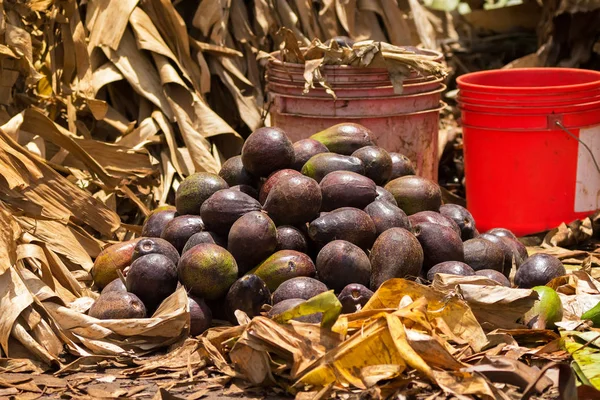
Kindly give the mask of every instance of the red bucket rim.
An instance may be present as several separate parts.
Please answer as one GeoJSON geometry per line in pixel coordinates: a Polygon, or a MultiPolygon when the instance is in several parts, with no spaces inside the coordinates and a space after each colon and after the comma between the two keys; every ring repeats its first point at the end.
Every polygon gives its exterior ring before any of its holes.
{"type": "Polygon", "coordinates": [[[342,121],[346,119],[349,120],[360,120],[377,119],[399,117],[404,117],[412,115],[416,115],[432,113],[438,113],[442,110],[447,107],[448,104],[440,100],[438,107],[425,110],[407,113],[401,113],[388,115],[376,116],[326,116],[304,115],[292,114],[294,113],[277,112],[278,115],[284,116],[288,116],[300,118],[320,119],[333,120],[338,120],[342,121]]]}
{"type": "Polygon", "coordinates": [[[469,73],[456,78],[459,89],[472,90],[488,93],[519,94],[532,94],[530,95],[563,92],[583,91],[600,88],[600,72],[591,70],[570,68],[520,68],[501,70],[492,70],[469,73]],[[483,80],[487,78],[499,78],[501,77],[505,79],[511,75],[515,77],[525,74],[539,78],[540,74],[548,74],[551,73],[566,75],[570,75],[591,78],[586,82],[561,85],[527,86],[488,85],[472,82],[483,80]]]}
{"type": "MultiPolygon", "coordinates": [[[[384,86],[370,86],[367,88],[362,87],[350,86],[346,88],[338,88],[333,86],[334,90],[355,91],[363,91],[367,89],[379,90],[384,89],[393,89],[393,85],[388,85],[384,86]]],[[[417,87],[438,84],[446,86],[441,82],[445,79],[441,78],[436,79],[427,81],[423,81],[420,83],[414,83],[410,82],[407,84],[403,84],[403,88],[410,87],[417,87]]],[[[289,88],[299,89],[303,89],[304,85],[300,86],[295,85],[291,85],[277,81],[269,81],[266,85],[272,85],[289,88]]],[[[321,87],[316,87],[313,89],[322,90],[326,90],[321,87]]],[[[407,82],[408,80],[404,81],[407,82]]]]}
{"type": "MultiPolygon", "coordinates": [[[[458,101],[460,110],[468,110],[461,105],[469,107],[473,106],[480,109],[493,107],[499,111],[498,113],[492,112],[489,114],[495,114],[514,115],[511,111],[516,110],[531,110],[533,113],[525,113],[523,114],[519,113],[519,116],[527,115],[548,114],[552,112],[546,112],[536,111],[534,110],[547,109],[557,109],[556,112],[561,114],[566,113],[575,113],[581,111],[587,111],[591,109],[596,109],[600,110],[600,97],[594,101],[582,103],[555,105],[556,104],[546,105],[542,104],[530,105],[493,105],[470,102],[471,101],[458,101]],[[562,109],[565,109],[569,111],[559,111],[562,109]]],[[[471,112],[480,112],[476,109],[470,109],[471,112]]]]}

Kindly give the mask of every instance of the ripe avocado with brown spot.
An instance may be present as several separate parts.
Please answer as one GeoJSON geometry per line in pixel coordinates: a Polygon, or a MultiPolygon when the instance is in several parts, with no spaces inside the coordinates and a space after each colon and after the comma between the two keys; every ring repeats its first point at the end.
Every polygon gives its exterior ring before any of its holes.
{"type": "Polygon", "coordinates": [[[441,190],[437,183],[425,178],[417,176],[404,176],[395,179],[386,184],[385,189],[391,193],[395,198],[399,206],[408,216],[422,211],[438,211],[442,203],[441,190]]]}
{"type": "Polygon", "coordinates": [[[242,148],[241,155],[243,165],[251,174],[260,177],[266,177],[273,172],[281,169],[290,168],[294,160],[294,150],[291,142],[282,129],[271,127],[262,127],[253,132],[246,140],[242,148]]]}
{"type": "Polygon", "coordinates": [[[234,258],[228,251],[221,247],[213,244],[206,243],[197,245],[188,250],[180,259],[177,269],[179,280],[190,293],[195,296],[210,300],[215,300],[222,297],[226,294],[233,283],[237,280],[238,272],[237,264],[234,258]]]}
{"type": "Polygon", "coordinates": [[[227,182],[217,175],[206,172],[199,172],[191,175],[184,179],[179,186],[176,192],[175,200],[177,211],[180,215],[199,215],[201,205],[213,194],[218,190],[230,188],[227,182]]]}
{"type": "Polygon", "coordinates": [[[89,310],[88,315],[94,318],[105,320],[108,319],[121,319],[146,318],[146,309],[143,302],[138,297],[131,293],[116,291],[108,291],[110,292],[103,293],[98,297],[89,310]]]}

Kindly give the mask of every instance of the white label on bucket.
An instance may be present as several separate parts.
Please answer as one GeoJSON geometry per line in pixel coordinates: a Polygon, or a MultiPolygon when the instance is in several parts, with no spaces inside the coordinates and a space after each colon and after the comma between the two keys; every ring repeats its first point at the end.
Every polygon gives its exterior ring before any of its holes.
{"type": "MultiPolygon", "coordinates": [[[[578,149],[576,187],[574,212],[584,212],[593,211],[600,208],[600,172],[598,171],[590,153],[582,143],[579,143],[578,149]]],[[[596,159],[600,164],[600,126],[597,126],[589,128],[581,129],[579,135],[579,139],[588,146],[596,159]]]]}

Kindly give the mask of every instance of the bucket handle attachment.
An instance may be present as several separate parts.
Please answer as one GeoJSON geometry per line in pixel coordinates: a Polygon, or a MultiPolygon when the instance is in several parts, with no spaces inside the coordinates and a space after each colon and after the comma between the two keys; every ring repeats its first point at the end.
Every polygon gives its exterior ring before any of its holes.
{"type": "Polygon", "coordinates": [[[581,144],[582,144],[589,153],[593,161],[598,172],[600,173],[600,168],[596,159],[592,151],[587,144],[580,139],[566,128],[562,123],[561,121],[557,120],[556,119],[555,124],[555,125],[562,129],[565,132],[580,143],[581,144]]]}

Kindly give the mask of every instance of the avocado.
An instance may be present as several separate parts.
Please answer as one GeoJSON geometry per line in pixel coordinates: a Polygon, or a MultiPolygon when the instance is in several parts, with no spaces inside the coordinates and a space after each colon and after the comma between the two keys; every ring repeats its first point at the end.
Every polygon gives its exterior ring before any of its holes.
{"type": "Polygon", "coordinates": [[[364,250],[368,250],[374,242],[376,237],[376,228],[374,223],[367,213],[361,210],[355,208],[345,207],[328,213],[312,221],[309,226],[309,235],[318,247],[322,247],[326,244],[336,239],[345,240],[358,246],[364,250]]]}
{"type": "Polygon", "coordinates": [[[326,146],[330,152],[346,155],[350,155],[355,151],[363,147],[368,146],[375,145],[372,132],[362,125],[354,123],[341,123],[328,128],[309,137],[318,141],[326,146]]]}
{"type": "Polygon", "coordinates": [[[507,229],[503,228],[493,228],[486,232],[487,233],[501,237],[505,237],[510,238],[516,240],[518,239],[515,234],[511,231],[507,229]]]}
{"type": "Polygon", "coordinates": [[[209,199],[205,201],[201,208],[200,213],[207,230],[211,231],[224,236],[228,235],[230,229],[235,221],[245,214],[254,211],[261,211],[262,207],[257,200],[242,192],[229,189],[226,189],[215,192],[209,199]]]}
{"type": "Polygon", "coordinates": [[[110,292],[120,292],[124,293],[127,292],[126,286],[125,285],[121,278],[117,278],[111,282],[102,289],[101,294],[107,293],[110,292]]]}
{"type": "Polygon", "coordinates": [[[426,276],[428,281],[433,281],[436,273],[457,275],[466,276],[470,276],[475,275],[475,271],[468,265],[462,262],[458,261],[446,261],[435,265],[428,271],[426,276]]]}
{"type": "Polygon", "coordinates": [[[160,237],[161,234],[165,226],[173,219],[178,215],[175,207],[171,206],[162,206],[155,209],[149,214],[144,223],[142,227],[141,235],[144,237],[160,237]]]}
{"type": "Polygon", "coordinates": [[[440,187],[434,182],[426,178],[415,176],[404,176],[395,179],[386,184],[385,189],[391,193],[395,198],[399,207],[408,215],[416,214],[421,211],[438,211],[442,203],[440,187]]]}
{"type": "Polygon", "coordinates": [[[329,287],[337,292],[341,291],[345,286],[351,283],[359,283],[365,285],[369,285],[370,281],[371,269],[369,258],[365,252],[357,246],[345,240],[334,240],[324,246],[318,254],[316,261],[316,268],[319,279],[329,287]]]}
{"type": "Polygon", "coordinates": [[[253,187],[257,187],[258,182],[258,178],[254,176],[244,168],[241,156],[239,155],[230,158],[224,162],[218,175],[225,180],[230,187],[241,185],[247,185],[253,187]]]}
{"type": "Polygon", "coordinates": [[[213,194],[218,190],[230,188],[227,182],[217,175],[206,172],[199,172],[191,175],[184,179],[179,186],[176,192],[175,199],[176,208],[179,215],[199,215],[201,205],[213,194]]]}
{"type": "Polygon", "coordinates": [[[328,174],[335,171],[349,171],[364,175],[364,166],[361,160],[356,157],[342,155],[334,153],[320,153],[310,158],[304,165],[301,170],[302,174],[311,178],[319,182],[328,174]]]}
{"type": "Polygon", "coordinates": [[[531,288],[537,286],[541,286],[545,285],[553,279],[565,275],[566,271],[561,261],[557,258],[551,255],[542,253],[538,253],[529,257],[518,269],[515,275],[514,281],[517,287],[524,288],[531,288]]]}
{"type": "Polygon", "coordinates": [[[196,233],[204,230],[205,226],[202,217],[195,215],[182,215],[175,218],[166,225],[161,235],[161,238],[169,242],[176,248],[179,253],[181,253],[185,245],[191,236],[196,233]]]}
{"type": "Polygon", "coordinates": [[[485,233],[478,236],[478,239],[484,239],[496,244],[502,250],[504,258],[503,269],[501,272],[508,278],[511,272],[514,255],[513,250],[510,245],[506,242],[505,238],[486,233],[485,233]]]}
{"type": "Polygon", "coordinates": [[[161,302],[174,292],[178,284],[176,267],[169,257],[162,254],[147,254],[135,260],[132,264],[126,276],[126,284],[127,290],[140,298],[145,305],[148,312],[152,313],[157,309],[161,302]]]}
{"type": "Polygon", "coordinates": [[[380,200],[385,201],[397,207],[398,205],[393,195],[382,187],[381,186],[377,186],[376,188],[377,196],[375,200],[380,200]]]}
{"type": "Polygon", "coordinates": [[[274,223],[264,212],[258,211],[252,211],[239,218],[232,226],[228,236],[228,244],[227,249],[235,259],[238,266],[240,276],[253,268],[269,256],[274,253],[277,246],[277,229],[274,223]]]}
{"type": "Polygon", "coordinates": [[[563,318],[563,308],[561,300],[559,296],[552,288],[545,286],[536,286],[531,289],[538,293],[539,299],[535,301],[533,307],[523,316],[523,322],[532,329],[552,329],[556,328],[555,322],[560,322],[563,318]]]}
{"type": "MultiPolygon", "coordinates": [[[[303,299],[287,299],[275,304],[272,308],[268,313],[268,318],[273,318],[278,315],[295,307],[306,301],[303,299]]],[[[317,313],[303,316],[295,318],[293,320],[306,323],[320,323],[322,319],[322,312],[317,313]]]]}
{"type": "Polygon", "coordinates": [[[306,236],[298,229],[292,226],[285,225],[283,226],[277,227],[277,245],[276,250],[293,250],[304,253],[307,253],[308,249],[308,240],[306,236]]]}
{"type": "Polygon", "coordinates": [[[464,262],[464,256],[463,243],[460,238],[459,233],[449,227],[429,222],[421,222],[413,225],[414,234],[421,245],[424,254],[424,258],[422,268],[422,275],[426,277],[428,272],[433,266],[446,261],[457,261],[464,262]]]}
{"type": "Polygon", "coordinates": [[[195,246],[199,244],[208,243],[217,245],[224,248],[227,248],[227,240],[221,236],[213,232],[207,231],[203,231],[194,234],[189,238],[184,247],[182,254],[186,253],[190,249],[195,246]]]}
{"type": "Polygon", "coordinates": [[[273,172],[281,169],[290,168],[294,160],[294,150],[291,142],[283,130],[272,127],[263,127],[254,131],[246,140],[242,148],[241,155],[243,165],[245,169],[255,176],[262,177],[266,177],[273,172]]]}
{"type": "Polygon", "coordinates": [[[509,279],[500,272],[496,270],[490,269],[481,269],[483,270],[474,271],[476,275],[485,277],[495,281],[506,287],[511,287],[511,285],[509,279]]]}
{"type": "Polygon", "coordinates": [[[138,297],[131,293],[116,291],[109,291],[100,295],[92,305],[88,313],[91,317],[104,320],[109,319],[121,319],[146,318],[146,309],[143,303],[138,297]]]}
{"type": "Polygon", "coordinates": [[[453,229],[460,238],[461,232],[459,227],[452,219],[448,218],[437,212],[433,211],[423,211],[410,215],[408,218],[412,226],[413,226],[421,222],[427,222],[436,224],[444,226],[453,229]]]}
{"type": "Polygon", "coordinates": [[[380,147],[374,146],[367,146],[359,149],[352,153],[352,156],[361,159],[365,169],[365,176],[371,179],[378,185],[383,185],[387,183],[392,173],[392,158],[386,150],[380,147]]]}
{"type": "Polygon", "coordinates": [[[476,271],[483,269],[492,269],[503,273],[504,269],[504,254],[501,248],[496,244],[484,239],[476,238],[465,241],[463,244],[464,252],[464,262],[470,266],[476,271]]]}
{"type": "Polygon", "coordinates": [[[393,152],[389,152],[392,162],[392,171],[390,175],[389,180],[393,180],[400,177],[411,175],[416,175],[416,171],[412,162],[409,158],[402,154],[393,152]]]}
{"type": "Polygon", "coordinates": [[[201,334],[205,331],[211,326],[212,322],[212,312],[203,299],[192,296],[188,296],[188,303],[190,315],[190,336],[197,336],[201,334]]]}
{"type": "Polygon", "coordinates": [[[374,293],[362,284],[353,283],[348,285],[342,290],[338,296],[338,299],[342,305],[342,313],[345,314],[353,313],[362,309],[373,295],[374,293]]]}
{"type": "Polygon", "coordinates": [[[382,233],[377,239],[373,245],[370,255],[371,269],[371,277],[370,290],[377,290],[386,280],[393,278],[415,278],[419,276],[423,265],[424,256],[422,247],[416,237],[410,232],[403,228],[391,228],[382,233]]]}
{"type": "Polygon", "coordinates": [[[136,245],[132,257],[132,262],[141,257],[148,254],[162,254],[167,256],[176,266],[179,260],[179,253],[176,248],[167,241],[163,239],[159,238],[141,238],[136,245]]]}
{"type": "Polygon", "coordinates": [[[295,170],[300,171],[306,162],[313,156],[317,154],[324,153],[329,151],[325,145],[313,139],[303,139],[298,141],[293,144],[294,154],[294,161],[290,168],[295,170]]]}
{"type": "Polygon", "coordinates": [[[188,250],[180,259],[177,269],[179,280],[192,295],[211,300],[219,299],[227,293],[231,285],[236,281],[238,274],[238,269],[237,264],[233,256],[226,250],[219,246],[212,244],[207,243],[197,245],[188,250]]]}
{"type": "Polygon", "coordinates": [[[140,238],[114,244],[102,250],[95,260],[91,272],[95,284],[101,289],[119,277],[117,271],[118,270],[122,271],[131,264],[134,250],[140,238]]]}
{"type": "Polygon", "coordinates": [[[453,220],[459,227],[461,231],[461,239],[464,241],[471,239],[475,237],[475,227],[476,229],[475,221],[472,215],[468,210],[463,207],[459,205],[453,204],[445,204],[440,207],[439,212],[444,216],[453,220]]]}
{"type": "Polygon", "coordinates": [[[296,170],[290,169],[282,169],[284,170],[279,170],[271,174],[264,183],[261,188],[259,194],[259,198],[260,203],[264,205],[266,200],[269,193],[273,187],[279,180],[284,179],[288,177],[296,175],[297,176],[301,176],[302,174],[296,170]]]}
{"type": "Polygon", "coordinates": [[[375,224],[377,237],[379,235],[388,229],[395,227],[406,228],[404,229],[411,230],[411,224],[409,219],[401,209],[390,203],[385,201],[377,200],[368,205],[365,209],[365,211],[371,218],[375,224]]]}
{"type": "Polygon", "coordinates": [[[235,185],[237,186],[233,186],[229,189],[244,193],[257,200],[259,199],[259,193],[254,187],[247,185],[235,185]]]}
{"type": "Polygon", "coordinates": [[[285,300],[295,298],[299,298],[307,300],[321,293],[328,291],[328,289],[326,285],[318,280],[310,277],[296,277],[283,282],[272,294],[273,305],[285,300]]]}
{"type": "Polygon", "coordinates": [[[277,225],[299,225],[310,221],[317,216],[322,202],[322,195],[321,190],[316,181],[308,177],[300,175],[299,176],[293,175],[279,180],[275,183],[269,192],[264,205],[264,209],[277,225]]]}
{"type": "Polygon", "coordinates": [[[225,307],[228,320],[237,325],[237,319],[235,316],[235,311],[240,310],[244,312],[251,318],[260,314],[261,309],[264,304],[271,304],[271,293],[264,281],[257,276],[252,274],[248,274],[238,279],[230,288],[225,299],[225,307]]]}
{"type": "Polygon", "coordinates": [[[372,202],[377,197],[376,186],[372,180],[366,177],[356,173],[348,171],[335,171],[328,174],[321,180],[320,185],[322,196],[322,202],[321,209],[324,211],[329,211],[343,207],[353,207],[362,209],[372,202]]]}
{"type": "Polygon", "coordinates": [[[271,292],[273,292],[284,282],[295,277],[303,276],[308,277],[315,277],[315,266],[310,257],[305,254],[291,250],[280,250],[275,253],[265,260],[250,272],[250,274],[255,274],[264,281],[271,292]]]}

